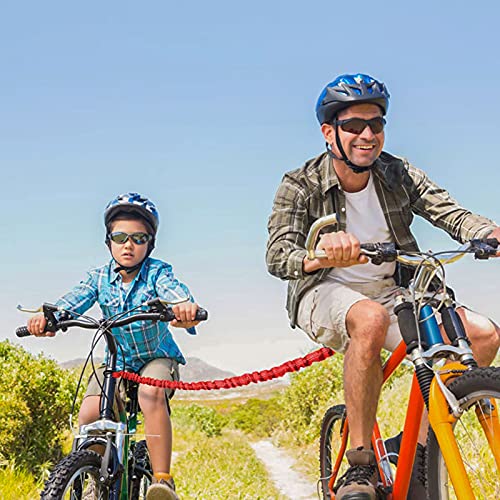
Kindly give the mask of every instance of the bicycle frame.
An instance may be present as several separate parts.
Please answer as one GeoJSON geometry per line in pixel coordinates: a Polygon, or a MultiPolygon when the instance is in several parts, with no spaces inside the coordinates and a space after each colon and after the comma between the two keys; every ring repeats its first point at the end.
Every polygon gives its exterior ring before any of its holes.
{"type": "Polygon", "coordinates": [[[116,387],[116,379],[111,376],[116,369],[117,351],[117,344],[110,330],[105,328],[104,333],[109,352],[104,376],[104,380],[100,402],[100,417],[97,421],[81,426],[79,435],[75,437],[72,451],[89,448],[95,445],[102,445],[105,449],[102,461],[101,474],[101,480],[110,485],[110,500],[128,500],[128,475],[129,469],[128,464],[130,440],[129,436],[135,433],[137,418],[136,412],[128,416],[126,412],[120,411],[119,421],[113,421],[113,405],[116,387]]]}
{"type": "MultiPolygon", "coordinates": [[[[454,489],[458,499],[472,499],[474,495],[452,428],[460,415],[455,413],[460,409],[456,397],[445,387],[448,381],[477,365],[470,349],[467,338],[456,312],[454,303],[445,291],[439,306],[446,316],[443,320],[445,330],[452,345],[445,344],[432,309],[428,304],[417,308],[418,321],[415,321],[414,307],[419,303],[418,298],[414,301],[402,299],[395,308],[403,340],[383,366],[383,384],[387,381],[408,354],[415,365],[399,453],[395,479],[393,479],[387,451],[376,420],[372,436],[372,446],[376,457],[382,484],[389,500],[404,500],[407,496],[417,445],[420,426],[426,404],[429,410],[429,423],[435,434],[454,489]],[[461,362],[454,361],[437,370],[430,369],[428,363],[449,355],[461,362]],[[429,347],[424,350],[421,343],[421,334],[429,347]]],[[[421,260],[413,284],[413,298],[422,296],[441,265],[456,261],[465,254],[461,253],[437,259],[433,256],[429,262],[421,260]]],[[[500,435],[500,424],[498,410],[494,401],[483,403],[489,407],[479,414],[479,420],[493,453],[495,461],[500,469],[500,446],[493,440],[500,435]]],[[[311,227],[306,242],[308,259],[322,258],[326,256],[325,252],[313,249],[321,228],[337,224],[334,214],[317,220],[311,227]]],[[[348,418],[344,419],[342,428],[340,448],[332,468],[332,476],[328,482],[331,498],[335,498],[333,490],[347,446],[348,436],[348,418]]],[[[389,256],[406,264],[415,265],[415,260],[395,252],[389,256]]],[[[373,244],[367,244],[362,253],[371,257],[376,255],[373,244]]]]}

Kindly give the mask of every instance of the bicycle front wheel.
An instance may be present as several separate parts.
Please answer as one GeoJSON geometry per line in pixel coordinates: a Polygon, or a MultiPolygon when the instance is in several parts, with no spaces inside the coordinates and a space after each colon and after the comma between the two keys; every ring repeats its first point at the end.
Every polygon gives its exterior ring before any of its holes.
{"type": "Polygon", "coordinates": [[[93,451],[87,450],[82,450],[73,452],[58,463],[50,475],[41,494],[41,500],[63,500],[84,499],[107,500],[109,495],[108,487],[99,484],[99,476],[101,464],[101,456],[93,451]]]}
{"type": "MultiPolygon", "coordinates": [[[[340,451],[341,447],[343,429],[346,416],[346,409],[345,405],[337,405],[329,408],[325,414],[322,422],[320,438],[320,480],[323,499],[330,500],[331,496],[329,484],[337,457],[340,451]]],[[[339,475],[347,469],[347,461],[344,460],[345,464],[339,472],[339,475]]]]}
{"type": "Polygon", "coordinates": [[[132,472],[130,478],[130,500],[144,500],[146,497],[147,490],[151,484],[153,475],[147,445],[145,440],[141,440],[135,445],[131,461],[132,467],[131,466],[132,472]]]}
{"type": "MultiPolygon", "coordinates": [[[[478,499],[487,499],[500,498],[500,437],[499,433],[500,425],[498,411],[500,404],[500,368],[487,367],[475,369],[465,373],[451,382],[448,387],[458,400],[462,413],[454,426],[454,433],[474,495],[478,499]]],[[[455,499],[459,498],[454,490],[434,432],[430,428],[427,445],[428,492],[430,500],[455,499]]]]}

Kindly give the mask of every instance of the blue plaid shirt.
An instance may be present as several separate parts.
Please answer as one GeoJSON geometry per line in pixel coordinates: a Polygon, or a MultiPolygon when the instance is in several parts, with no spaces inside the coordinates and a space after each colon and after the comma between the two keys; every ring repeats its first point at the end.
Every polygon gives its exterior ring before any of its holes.
{"type": "MultiPolygon", "coordinates": [[[[108,318],[129,311],[147,301],[157,297],[172,301],[178,298],[173,293],[193,300],[188,288],[175,278],[170,264],[157,259],[147,258],[137,275],[126,289],[123,285],[121,275],[113,270],[117,265],[113,260],[106,265],[89,271],[86,279],[57,301],[57,306],[82,314],[97,302],[101,309],[104,317],[108,318]]],[[[164,357],[173,358],[182,364],[186,362],[166,323],[162,322],[140,321],[123,327],[113,328],[114,337],[122,348],[118,350],[117,365],[118,370],[124,369],[138,371],[151,360],[164,357]],[[125,366],[123,366],[123,356],[125,361],[125,366]]],[[[196,330],[189,327],[188,332],[194,335],[196,330]]]]}

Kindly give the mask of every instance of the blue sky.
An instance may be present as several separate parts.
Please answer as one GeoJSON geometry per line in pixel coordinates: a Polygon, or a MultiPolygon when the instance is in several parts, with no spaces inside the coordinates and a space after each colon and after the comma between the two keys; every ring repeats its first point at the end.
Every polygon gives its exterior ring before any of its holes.
{"type": "MultiPolygon", "coordinates": [[[[289,330],[284,308],[285,284],[267,274],[264,261],[267,219],[281,175],[321,152],[323,144],[314,115],[314,104],[324,84],[342,72],[368,72],[386,83],[392,96],[388,117],[386,151],[405,156],[445,187],[466,207],[500,221],[500,210],[497,201],[500,173],[497,149],[500,116],[497,2],[394,2],[255,2],[94,2],[18,2],[2,6],[0,18],[0,101],[1,227],[7,240],[0,247],[3,277],[0,298],[4,335],[14,340],[13,329],[27,319],[15,310],[16,303],[35,305],[55,299],[83,277],[86,270],[107,260],[101,212],[109,199],[122,192],[138,191],[154,199],[161,213],[161,227],[155,256],[168,260],[212,316],[196,338],[189,338],[180,330],[174,333],[185,353],[237,372],[265,368],[302,354],[312,346],[301,332],[289,330]]],[[[477,263],[469,260],[450,269],[449,277],[463,300],[499,318],[495,297],[500,262],[477,263]]],[[[73,333],[53,339],[22,339],[21,344],[35,352],[43,351],[61,360],[85,356],[90,336],[85,333],[73,333]]],[[[454,248],[452,240],[425,224],[414,224],[422,248],[454,248]]]]}

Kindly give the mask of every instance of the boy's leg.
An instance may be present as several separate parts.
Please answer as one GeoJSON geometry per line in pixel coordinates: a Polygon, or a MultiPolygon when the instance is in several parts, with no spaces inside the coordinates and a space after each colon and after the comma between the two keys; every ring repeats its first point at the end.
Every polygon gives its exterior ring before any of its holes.
{"type": "MultiPolygon", "coordinates": [[[[86,425],[99,419],[100,407],[100,399],[102,388],[104,381],[104,372],[105,366],[99,366],[89,378],[88,384],[82,403],[79,414],[79,425],[86,425]]],[[[113,403],[113,410],[116,420],[118,420],[119,410],[123,405],[123,401],[118,402],[121,396],[122,400],[125,394],[121,384],[116,386],[115,399],[113,403]]]]}
{"type": "MultiPolygon", "coordinates": [[[[139,403],[144,416],[145,434],[154,474],[170,473],[172,446],[172,427],[169,413],[168,397],[172,395],[173,391],[141,384],[139,388],[139,403]]],[[[178,380],[178,362],[169,358],[158,358],[147,364],[141,371],[141,376],[164,380],[178,380]]]]}

